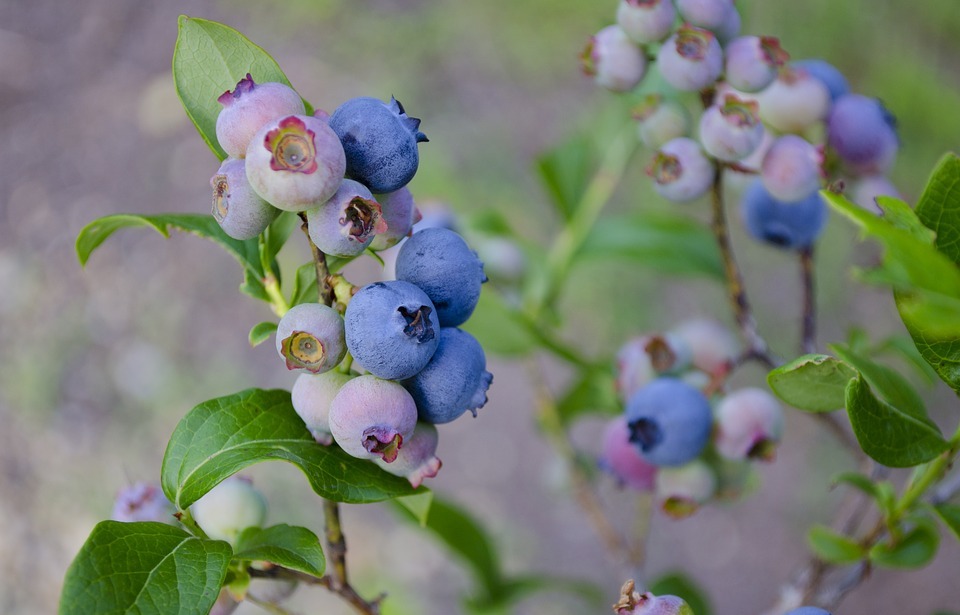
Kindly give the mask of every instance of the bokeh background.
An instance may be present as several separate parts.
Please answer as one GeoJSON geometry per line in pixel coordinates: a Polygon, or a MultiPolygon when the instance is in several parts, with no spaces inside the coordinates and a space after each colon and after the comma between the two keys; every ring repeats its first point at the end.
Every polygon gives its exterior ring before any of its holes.
{"type": "MultiPolygon", "coordinates": [[[[618,122],[621,106],[579,73],[577,58],[588,35],[612,21],[616,2],[545,1],[337,0],[146,2],[127,0],[0,0],[0,406],[0,613],[54,613],[64,571],[95,523],[109,515],[114,493],[129,482],[157,479],[165,442],[179,419],[200,401],[251,386],[289,388],[294,378],[279,365],[270,343],[251,350],[245,337],[250,326],[271,316],[265,306],[237,293],[241,275],[235,263],[211,243],[179,234],[166,241],[151,231],[123,231],[102,246],[83,271],[75,258],[73,240],[86,222],[113,213],[207,212],[215,160],[179,107],[169,71],[179,13],[222,21],[239,29],[274,55],[299,91],[316,105],[329,110],[352,96],[398,97],[432,140],[422,147],[421,170],[411,187],[418,199],[441,201],[467,220],[484,210],[497,210],[531,241],[546,242],[558,226],[531,166],[537,155],[570,135],[618,122]]],[[[480,419],[458,421],[443,430],[440,451],[445,467],[431,486],[476,514],[495,537],[508,571],[558,573],[596,582],[610,598],[587,606],[562,594],[534,596],[516,608],[518,613],[605,613],[626,573],[614,563],[569,495],[562,464],[536,433],[533,392],[522,361],[490,357],[496,381],[480,419]]],[[[856,90],[881,97],[899,119],[903,148],[892,179],[912,201],[941,153],[960,146],[960,6],[955,0],[752,0],[740,2],[746,32],[776,35],[793,57],[824,57],[842,69],[856,90]]],[[[718,615],[757,613],[773,603],[780,584],[805,560],[804,530],[812,522],[827,522],[840,494],[827,490],[827,476],[852,465],[829,436],[800,414],[791,412],[778,461],[762,469],[762,488],[744,501],[708,508],[682,523],[654,517],[647,573],[683,568],[709,591],[718,615]]],[[[611,352],[629,335],[668,327],[686,317],[710,315],[729,322],[722,291],[712,282],[670,278],[633,263],[593,262],[576,268],[561,302],[568,338],[588,353],[611,352]]],[[[385,506],[344,507],[353,577],[363,592],[390,591],[392,613],[442,614],[459,611],[459,597],[471,587],[466,573],[431,537],[397,520],[385,506]]],[[[833,217],[818,256],[822,342],[842,339],[854,324],[877,338],[901,331],[888,293],[851,282],[851,266],[872,263],[877,251],[854,241],[852,226],[833,217]]],[[[839,614],[925,614],[960,606],[960,545],[946,538],[934,563],[921,572],[878,572],[839,609],[839,614]]],[[[761,327],[784,355],[797,346],[797,265],[789,255],[749,243],[737,227],[735,237],[761,327]]],[[[250,472],[271,500],[270,520],[321,528],[321,506],[295,468],[268,464],[250,472]]],[[[637,158],[612,210],[671,209],[645,186],[646,152],[637,158]]],[[[290,606],[299,613],[347,613],[321,589],[301,589],[290,606]]],[[[940,424],[957,420],[955,397],[916,378],[940,424]]],[[[633,499],[604,482],[600,491],[615,520],[629,527],[633,499]]],[[[600,422],[586,419],[574,431],[578,447],[595,454],[600,422]]],[[[290,269],[309,257],[297,236],[282,256],[290,269]]],[[[563,385],[564,370],[546,361],[553,386],[563,385]]],[[[761,382],[759,369],[737,375],[740,384],[761,382]]],[[[706,207],[693,203],[684,210],[703,219],[706,207]]],[[[370,263],[356,275],[375,275],[370,263]]]]}

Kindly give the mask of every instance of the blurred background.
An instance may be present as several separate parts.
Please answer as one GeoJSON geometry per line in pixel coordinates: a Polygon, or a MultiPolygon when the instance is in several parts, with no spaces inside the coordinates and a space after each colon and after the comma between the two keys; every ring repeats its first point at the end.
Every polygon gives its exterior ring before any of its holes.
{"type": "MultiPolygon", "coordinates": [[[[208,212],[216,160],[188,121],[176,99],[170,69],[179,13],[221,21],[238,29],[275,56],[300,94],[327,111],[352,96],[398,97],[429,137],[412,190],[419,201],[441,201],[468,222],[481,211],[497,210],[528,240],[543,244],[559,225],[532,168],[537,155],[573,134],[628,123],[621,104],[578,72],[578,56],[588,36],[613,21],[616,2],[367,0],[136,2],[128,0],[0,0],[0,322],[0,613],[54,613],[64,572],[95,523],[109,516],[116,490],[137,480],[157,480],[166,438],[194,404],[248,387],[289,387],[295,377],[280,366],[271,343],[250,349],[246,331],[272,316],[266,307],[236,292],[242,277],[236,264],[212,243],[178,234],[167,240],[148,230],[121,231],[80,268],[72,245],[81,227],[98,217],[114,213],[208,212]]],[[[626,573],[613,562],[569,494],[561,463],[536,432],[533,391],[523,361],[490,356],[495,385],[478,420],[461,419],[440,432],[444,469],[429,486],[472,511],[493,534],[509,572],[551,572],[596,582],[608,598],[587,606],[562,594],[534,596],[517,607],[516,613],[606,613],[626,573]]],[[[912,203],[941,153],[960,146],[960,7],[956,0],[763,0],[739,1],[746,33],[775,35],[794,58],[823,57],[841,69],[857,91],[880,97],[898,118],[903,147],[891,177],[912,203]]],[[[804,531],[813,522],[828,522],[840,494],[828,490],[828,476],[852,465],[830,436],[798,413],[790,413],[778,460],[762,468],[762,485],[749,499],[707,509],[680,523],[656,514],[650,542],[648,574],[683,568],[709,592],[718,615],[756,613],[772,605],[783,582],[805,561],[804,531]]],[[[612,353],[629,336],[702,315],[730,321],[722,289],[713,282],[664,276],[630,263],[592,261],[576,268],[561,302],[567,338],[588,353],[612,353]]],[[[350,568],[362,593],[390,592],[390,613],[442,614],[455,612],[470,583],[465,571],[431,537],[400,521],[383,505],[343,507],[350,568]]],[[[870,265],[877,250],[855,242],[852,226],[833,216],[818,253],[822,343],[844,339],[853,324],[877,338],[902,331],[889,292],[851,283],[851,265],[870,265]]],[[[921,572],[876,572],[837,612],[884,615],[960,610],[960,545],[946,538],[935,561],[921,572]]],[[[799,308],[797,264],[790,255],[748,242],[733,215],[735,244],[763,330],[784,356],[796,352],[799,308]]],[[[320,503],[293,467],[268,463],[249,472],[271,501],[270,520],[322,528],[320,503]]],[[[611,210],[677,210],[653,195],[643,174],[650,152],[640,153],[611,210]]],[[[300,589],[289,606],[297,613],[346,613],[347,609],[321,589],[300,589]]],[[[956,399],[943,387],[915,379],[940,424],[956,421],[956,399]]],[[[633,497],[602,482],[602,498],[622,528],[631,524],[633,497]]],[[[598,450],[600,421],[588,418],[575,426],[575,443],[590,455],[598,450]]],[[[310,257],[302,238],[295,236],[281,256],[290,270],[310,257]]],[[[750,368],[737,375],[737,384],[762,383],[762,371],[750,368]]],[[[566,378],[561,367],[546,363],[554,387],[566,378]]],[[[357,278],[376,276],[371,260],[357,268],[357,278]]],[[[704,204],[683,206],[694,217],[706,219],[704,204]]]]}

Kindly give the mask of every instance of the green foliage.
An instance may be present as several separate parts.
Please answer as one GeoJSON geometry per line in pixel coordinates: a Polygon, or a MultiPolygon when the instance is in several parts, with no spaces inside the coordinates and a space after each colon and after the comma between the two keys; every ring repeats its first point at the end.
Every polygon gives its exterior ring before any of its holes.
{"type": "Polygon", "coordinates": [[[939,544],[940,536],[934,523],[930,518],[916,518],[916,525],[904,535],[876,544],[871,549],[869,554],[870,562],[878,566],[896,568],[919,568],[929,563],[935,557],[939,544]]]}
{"type": "Polygon", "coordinates": [[[712,609],[706,595],[705,591],[695,583],[690,577],[678,572],[673,572],[660,577],[653,581],[648,590],[655,595],[675,595],[685,600],[695,615],[712,615],[712,609]]]}
{"type": "Polygon", "coordinates": [[[552,203],[564,219],[570,221],[582,198],[594,170],[598,163],[592,139],[583,135],[576,135],[567,141],[543,154],[536,160],[536,169],[552,203]]]}
{"type": "Polygon", "coordinates": [[[587,413],[600,413],[608,415],[615,415],[623,411],[615,389],[612,374],[606,373],[599,373],[595,370],[583,370],[580,375],[560,398],[557,402],[557,412],[564,423],[569,424],[578,417],[587,413]]]}
{"type": "Polygon", "coordinates": [[[896,495],[892,485],[888,482],[875,482],[867,476],[853,472],[845,472],[834,477],[832,482],[836,484],[843,483],[854,487],[875,500],[879,508],[885,516],[890,516],[893,512],[896,501],[896,495]]]}
{"type": "Polygon", "coordinates": [[[231,549],[229,543],[194,537],[179,528],[156,522],[124,523],[104,520],[95,527],[68,570],[64,581],[59,610],[60,615],[85,615],[92,612],[105,615],[133,613],[164,615],[169,613],[198,614],[208,613],[216,600],[231,557],[231,549]]]}
{"type": "Polygon", "coordinates": [[[255,347],[269,339],[277,329],[277,322],[267,321],[256,324],[252,327],[248,335],[248,340],[251,346],[255,347]]]}
{"type": "Polygon", "coordinates": [[[942,158],[933,172],[916,207],[916,215],[922,223],[936,234],[935,246],[955,263],[960,265],[960,155],[949,153],[942,158]]]}
{"type": "Polygon", "coordinates": [[[939,518],[950,531],[960,540],[960,506],[945,503],[941,503],[933,507],[939,518]]]}
{"type": "Polygon", "coordinates": [[[813,412],[828,412],[844,407],[846,386],[849,381],[856,376],[856,371],[843,362],[829,356],[820,354],[807,354],[769,372],[767,381],[772,391],[784,402],[798,409],[813,412]]]}
{"type": "Polygon", "coordinates": [[[807,536],[808,544],[817,556],[827,562],[835,564],[848,564],[856,562],[866,557],[866,550],[854,540],[836,532],[830,528],[822,525],[814,525],[809,531],[807,536]]]}
{"type": "Polygon", "coordinates": [[[313,532],[306,528],[281,524],[266,528],[251,527],[244,530],[238,537],[234,560],[265,561],[294,570],[318,577],[323,575],[326,563],[319,540],[313,532]]]}
{"type": "Polygon", "coordinates": [[[195,407],[180,422],[169,440],[162,466],[161,481],[165,494],[179,510],[184,510],[224,479],[250,465],[269,460],[280,460],[294,464],[303,471],[314,491],[322,497],[339,502],[360,503],[379,501],[413,493],[408,481],[385,472],[372,463],[349,456],[336,446],[323,446],[316,443],[293,408],[288,391],[248,389],[236,394],[207,401],[195,407]]]}
{"type": "Polygon", "coordinates": [[[506,356],[523,356],[533,351],[538,343],[521,315],[507,304],[501,295],[491,288],[483,288],[479,302],[472,316],[461,328],[472,334],[481,344],[486,351],[506,356]]]}

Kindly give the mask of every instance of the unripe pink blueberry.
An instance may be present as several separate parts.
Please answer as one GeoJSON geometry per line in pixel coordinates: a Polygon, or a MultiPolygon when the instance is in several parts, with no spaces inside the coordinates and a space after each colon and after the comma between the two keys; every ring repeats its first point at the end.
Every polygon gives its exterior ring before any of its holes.
{"type": "Polygon", "coordinates": [[[672,30],[676,15],[676,11],[671,0],[620,0],[616,15],[617,23],[634,42],[644,44],[662,41],[672,30]]]}
{"type": "Polygon", "coordinates": [[[644,459],[635,445],[629,441],[630,432],[625,415],[621,415],[609,421],[604,431],[602,441],[602,452],[599,461],[599,467],[610,474],[622,485],[638,491],[653,491],[657,467],[644,459]]]}
{"type": "Polygon", "coordinates": [[[290,87],[281,83],[271,82],[256,84],[248,72],[246,76],[237,83],[235,90],[225,92],[217,100],[223,106],[216,120],[216,133],[219,144],[231,158],[243,158],[246,154],[249,143],[262,126],[278,117],[306,113],[302,98],[290,87]]]}
{"type": "Polygon", "coordinates": [[[783,425],[783,411],[777,399],[767,391],[757,388],[743,388],[730,393],[722,399],[715,409],[715,447],[719,454],[730,459],[756,458],[766,460],[772,459],[776,445],[781,437],[783,425]]]}
{"type": "Polygon", "coordinates": [[[321,373],[330,370],[341,362],[346,352],[346,345],[344,337],[344,322],[339,313],[331,307],[317,303],[303,303],[290,308],[280,320],[276,334],[276,348],[278,353],[285,361],[288,369],[304,369],[312,373],[321,373]]]}
{"type": "Polygon", "coordinates": [[[708,191],[714,179],[715,169],[712,163],[702,152],[698,143],[692,139],[680,137],[668,142],[656,153],[647,173],[654,179],[654,188],[663,197],[675,202],[687,202],[698,198],[708,191]]]}
{"type": "Polygon", "coordinates": [[[682,19],[686,22],[693,25],[711,30],[719,28],[724,25],[730,14],[735,8],[733,0],[675,0],[676,5],[682,19]]]}
{"type": "Polygon", "coordinates": [[[758,94],[761,119],[779,132],[801,133],[827,116],[831,102],[829,91],[824,84],[805,71],[787,67],[782,69],[768,87],[758,94]]]}
{"type": "Polygon", "coordinates": [[[262,494],[254,487],[249,479],[235,475],[224,480],[207,493],[190,507],[193,518],[210,538],[236,544],[236,539],[243,530],[250,527],[260,527],[266,518],[266,502],[262,494]]]}
{"type": "Polygon", "coordinates": [[[381,468],[394,475],[407,478],[413,488],[418,488],[424,479],[435,477],[442,466],[442,462],[436,455],[438,440],[438,432],[435,426],[429,423],[418,422],[411,437],[403,443],[403,447],[399,451],[396,458],[392,463],[388,463],[381,459],[374,460],[381,468]]]}
{"type": "Polygon", "coordinates": [[[329,415],[332,400],[344,385],[351,380],[352,376],[335,371],[328,371],[320,374],[303,373],[298,376],[292,388],[291,394],[293,407],[317,442],[324,445],[330,445],[333,441],[329,425],[329,415]]]}
{"type": "Polygon", "coordinates": [[[744,92],[758,92],[770,85],[777,75],[777,71],[790,56],[781,48],[777,39],[772,37],[744,36],[730,41],[725,49],[725,79],[733,87],[744,92]]]}
{"type": "Polygon", "coordinates": [[[224,160],[217,172],[210,180],[213,191],[212,214],[226,234],[234,239],[243,240],[258,237],[281,212],[269,204],[254,191],[247,180],[244,160],[229,158],[224,160]]]}
{"type": "Polygon", "coordinates": [[[330,430],[338,445],[349,455],[363,459],[380,459],[391,464],[397,457],[398,452],[412,435],[417,422],[417,408],[411,395],[399,384],[370,375],[365,375],[353,379],[342,387],[331,403],[329,418],[330,430]]]}
{"type": "Polygon", "coordinates": [[[690,365],[692,358],[691,348],[680,338],[671,334],[654,334],[631,338],[620,349],[617,356],[617,389],[622,399],[627,400],[638,390],[661,374],[681,372],[690,365]]]}
{"type": "Polygon", "coordinates": [[[760,176],[763,185],[772,196],[784,202],[796,202],[801,201],[820,188],[822,179],[822,151],[805,139],[795,135],[784,135],[775,140],[763,159],[760,176]]]}
{"type": "Polygon", "coordinates": [[[306,214],[310,238],[322,252],[336,256],[348,257],[360,254],[372,243],[376,235],[387,231],[387,224],[382,215],[381,206],[366,187],[356,181],[345,179],[331,198],[319,207],[307,210],[306,214]]]}
{"type": "Polygon", "coordinates": [[[723,66],[723,52],[715,35],[707,30],[686,25],[679,28],[660,48],[657,59],[659,70],[666,81],[675,88],[682,91],[699,91],[714,83],[722,72],[723,66]]]}
{"type": "Polygon", "coordinates": [[[828,143],[839,155],[847,169],[857,174],[872,175],[886,173],[893,164],[899,145],[894,118],[879,100],[856,94],[847,94],[837,99],[828,119],[828,143]]]}
{"type": "Polygon", "coordinates": [[[689,135],[691,122],[689,112],[677,101],[665,98],[662,94],[650,94],[644,98],[642,102],[633,109],[632,116],[638,122],[637,127],[638,136],[643,144],[652,149],[658,149],[672,139],[689,135]]]}
{"type": "Polygon", "coordinates": [[[720,105],[715,105],[706,109],[701,117],[699,129],[700,140],[706,152],[719,160],[731,162],[740,160],[750,155],[762,142],[764,131],[757,112],[756,102],[742,100],[729,93],[720,105]]]}
{"type": "Polygon", "coordinates": [[[386,231],[378,232],[369,246],[370,249],[378,251],[387,249],[395,245],[411,234],[413,225],[420,221],[422,217],[416,206],[411,192],[407,187],[388,193],[374,195],[374,199],[380,204],[382,218],[386,223],[386,231]]]}
{"type": "Polygon", "coordinates": [[[902,198],[901,194],[898,190],[892,183],[889,178],[883,175],[872,175],[859,178],[853,186],[851,193],[851,200],[863,208],[876,213],[879,209],[876,200],[880,196],[887,196],[895,198],[902,198]]]}
{"type": "Polygon", "coordinates": [[[112,521],[133,522],[152,521],[173,524],[175,508],[164,494],[159,484],[140,482],[120,490],[117,494],[111,516],[112,521]]]}
{"type": "Polygon", "coordinates": [[[682,598],[672,595],[663,595],[657,596],[648,591],[642,594],[636,591],[632,579],[623,585],[619,601],[612,608],[617,615],[695,615],[692,609],[682,598]]]}
{"type": "Polygon", "coordinates": [[[735,335],[727,328],[715,321],[703,319],[694,319],[682,323],[670,332],[683,341],[691,348],[693,365],[705,372],[713,375],[720,374],[728,370],[740,353],[740,344],[735,335]]]}
{"type": "Polygon", "coordinates": [[[259,195],[275,207],[288,211],[299,212],[315,207],[329,200],[340,186],[346,167],[346,158],[339,138],[324,121],[315,117],[300,115],[288,115],[268,122],[253,137],[246,151],[246,172],[250,184],[259,195]]]}
{"type": "Polygon", "coordinates": [[[598,85],[615,92],[627,92],[637,86],[646,74],[647,66],[646,56],[642,49],[617,25],[611,25],[601,30],[589,40],[581,56],[583,73],[593,76],[598,85]]]}
{"type": "Polygon", "coordinates": [[[665,513],[674,518],[684,518],[694,513],[716,493],[717,485],[717,479],[712,469],[704,462],[700,460],[695,460],[685,465],[677,467],[662,467],[656,477],[655,492],[662,509],[665,513]]]}

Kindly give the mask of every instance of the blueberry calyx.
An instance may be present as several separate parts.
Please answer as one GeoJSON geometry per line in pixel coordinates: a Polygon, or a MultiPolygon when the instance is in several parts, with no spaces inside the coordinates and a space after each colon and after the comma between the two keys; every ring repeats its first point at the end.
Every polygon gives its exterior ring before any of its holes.
{"type": "Polygon", "coordinates": [[[219,223],[223,222],[228,214],[229,186],[228,176],[224,173],[220,173],[213,177],[212,182],[214,185],[214,190],[212,210],[212,214],[219,223]]]}
{"type": "Polygon", "coordinates": [[[282,341],[282,350],[288,370],[302,368],[313,373],[319,373],[324,363],[325,351],[323,344],[315,337],[307,332],[295,331],[282,341]]]}
{"type": "Polygon", "coordinates": [[[318,168],[315,144],[316,133],[308,128],[304,122],[295,116],[290,116],[280,121],[277,128],[268,132],[264,139],[264,147],[271,152],[270,168],[275,171],[288,171],[309,174],[315,172],[318,168]]]}
{"type": "Polygon", "coordinates": [[[646,418],[641,418],[628,424],[630,430],[629,441],[633,443],[638,444],[643,452],[648,452],[663,440],[663,434],[658,424],[653,420],[646,418]]]}
{"type": "Polygon", "coordinates": [[[708,51],[709,44],[714,36],[707,31],[688,27],[681,27],[677,32],[676,47],[677,53],[682,57],[688,60],[695,61],[701,61],[705,59],[708,51]]]}
{"type": "Polygon", "coordinates": [[[655,335],[645,344],[644,350],[650,358],[651,365],[656,371],[661,373],[669,371],[673,368],[677,361],[677,355],[663,336],[655,335]]]}
{"type": "Polygon", "coordinates": [[[403,437],[396,430],[378,426],[367,428],[363,433],[363,447],[370,453],[380,455],[384,462],[391,463],[396,460],[399,450],[402,445],[403,437]]]}
{"type": "Polygon", "coordinates": [[[226,91],[221,95],[217,99],[219,103],[225,106],[229,106],[233,100],[236,100],[242,97],[242,95],[253,91],[256,84],[252,78],[252,74],[248,72],[237,84],[233,91],[226,91]]]}
{"type": "Polygon", "coordinates": [[[340,225],[349,228],[348,232],[350,237],[362,243],[366,242],[371,234],[379,234],[387,231],[387,225],[382,216],[380,204],[375,201],[357,196],[353,198],[347,205],[344,212],[344,216],[339,219],[340,225]]]}
{"type": "Polygon", "coordinates": [[[392,96],[388,107],[396,113],[402,124],[410,133],[414,135],[416,142],[428,142],[429,140],[424,133],[419,131],[419,127],[421,123],[421,119],[407,116],[403,105],[392,96]]]}
{"type": "Polygon", "coordinates": [[[432,309],[427,306],[422,306],[414,310],[410,310],[404,306],[400,306],[397,311],[402,315],[406,322],[403,333],[409,337],[415,337],[419,343],[423,343],[433,339],[435,334],[429,319],[432,309]]]}

